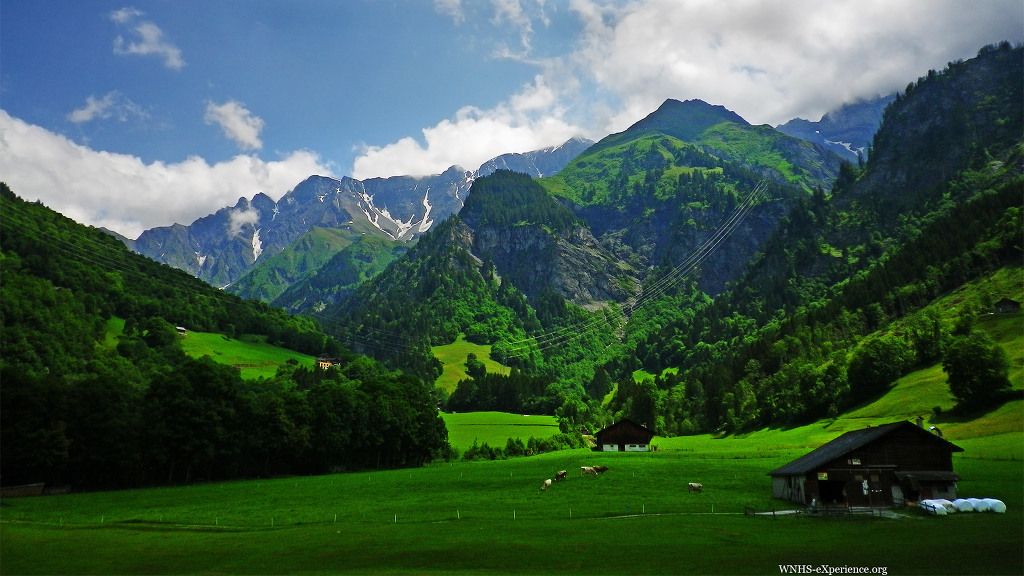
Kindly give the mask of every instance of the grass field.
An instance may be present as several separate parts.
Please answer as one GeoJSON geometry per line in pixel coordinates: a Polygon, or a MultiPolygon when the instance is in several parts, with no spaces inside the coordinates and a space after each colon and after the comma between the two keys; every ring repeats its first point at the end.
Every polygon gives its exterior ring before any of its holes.
{"type": "Polygon", "coordinates": [[[999,497],[1008,505],[1008,513],[931,517],[909,509],[903,518],[851,517],[837,519],[745,516],[745,506],[767,509],[791,506],[771,499],[768,472],[802,451],[792,448],[763,452],[772,433],[748,443],[736,438],[731,452],[708,451],[710,446],[724,441],[698,437],[678,442],[676,450],[644,454],[608,454],[579,450],[501,461],[446,464],[417,469],[213,484],[121,492],[104,492],[4,500],[2,509],[0,573],[9,574],[327,573],[622,574],[667,574],[700,573],[778,574],[778,564],[885,567],[888,574],[1019,574],[1024,567],[1024,472],[1019,462],[956,458],[961,494],[999,497]],[[562,468],[570,471],[568,479],[541,493],[540,482],[562,468]],[[580,476],[578,466],[605,464],[611,469],[600,477],[580,476]],[[692,495],[684,490],[686,481],[702,481],[706,492],[692,495]]]}
{"type": "Polygon", "coordinates": [[[469,353],[474,353],[485,366],[488,372],[508,375],[512,369],[495,361],[490,358],[491,346],[474,344],[465,340],[461,333],[453,344],[433,347],[432,351],[434,355],[443,365],[443,372],[434,385],[449,392],[456,390],[458,382],[468,378],[465,368],[465,363],[469,353]]]}
{"type": "Polygon", "coordinates": [[[232,339],[219,334],[189,331],[183,339],[183,349],[189,356],[198,357],[209,355],[217,362],[238,367],[244,379],[268,378],[274,376],[278,367],[290,360],[294,360],[305,366],[312,368],[315,364],[315,359],[311,356],[267,344],[252,337],[243,337],[243,339],[232,339]]]}
{"type": "Polygon", "coordinates": [[[494,412],[474,412],[472,413],[442,414],[449,433],[449,443],[455,448],[464,451],[472,446],[474,442],[482,445],[485,441],[490,447],[504,448],[508,438],[520,438],[525,443],[532,436],[540,439],[559,434],[559,429],[555,417],[542,415],[523,415],[494,412]]]}

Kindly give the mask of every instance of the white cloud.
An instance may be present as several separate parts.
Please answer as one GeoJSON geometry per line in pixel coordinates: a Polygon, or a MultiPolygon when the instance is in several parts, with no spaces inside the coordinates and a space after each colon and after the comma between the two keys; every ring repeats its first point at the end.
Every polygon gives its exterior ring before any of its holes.
{"type": "Polygon", "coordinates": [[[3,180],[22,198],[40,201],[67,216],[85,224],[107,227],[131,238],[150,228],[178,223],[188,224],[201,217],[262,191],[275,200],[312,174],[332,176],[334,171],[314,153],[302,150],[291,152],[278,160],[266,161],[251,155],[239,155],[229,160],[213,164],[194,156],[177,163],[154,162],[148,164],[134,156],[94,150],[75,143],[64,137],[11,116],[0,109],[0,166],[4,167],[3,180]]]}
{"type": "Polygon", "coordinates": [[[76,124],[82,124],[98,119],[105,119],[114,118],[121,122],[126,122],[130,117],[144,120],[148,118],[148,114],[138,105],[117,91],[111,91],[99,99],[91,95],[87,97],[85,105],[68,114],[67,119],[76,124]]]}
{"type": "Polygon", "coordinates": [[[440,13],[450,16],[456,24],[462,24],[465,20],[465,14],[460,0],[434,0],[435,9],[440,13]]]}
{"type": "Polygon", "coordinates": [[[365,146],[355,161],[352,174],[354,178],[361,179],[380,176],[438,174],[454,164],[473,170],[486,161],[503,153],[529,151],[560,143],[580,134],[580,129],[552,113],[550,108],[544,107],[545,116],[530,115],[531,110],[550,101],[552,97],[545,87],[532,85],[512,99],[512,103],[489,110],[467,107],[460,109],[454,119],[447,119],[432,127],[424,128],[422,134],[425,145],[409,136],[386,146],[365,146]]]}
{"type": "Polygon", "coordinates": [[[136,18],[140,17],[144,14],[133,7],[125,7],[111,12],[109,16],[112,21],[121,24],[125,24],[136,18]]]}
{"type": "Polygon", "coordinates": [[[114,53],[120,55],[155,55],[163,58],[165,66],[172,69],[179,70],[185,66],[181,51],[177,46],[165,39],[163,31],[153,22],[139,19],[144,13],[130,7],[126,7],[109,13],[109,18],[116,23],[130,28],[131,37],[127,40],[119,34],[114,41],[114,53]]]}
{"type": "Polygon", "coordinates": [[[572,7],[585,23],[585,34],[574,56],[579,71],[620,99],[622,105],[614,126],[620,130],[669,98],[698,98],[730,108],[754,123],[778,124],[798,115],[815,119],[828,110],[851,100],[894,92],[932,68],[941,68],[950,60],[973,56],[982,45],[1006,39],[1019,39],[1022,7],[1016,0],[964,4],[955,0],[824,2],[816,0],[777,2],[753,1],[735,3],[652,0],[615,7],[588,0],[574,0],[572,7]]]}
{"type": "Polygon", "coordinates": [[[259,211],[252,207],[246,208],[240,208],[229,211],[229,228],[228,232],[229,236],[235,236],[241,233],[242,227],[246,225],[255,225],[259,220],[259,211]]]}
{"type": "MultiPolygon", "coordinates": [[[[776,125],[798,116],[814,120],[844,103],[899,91],[930,69],[941,69],[951,60],[972,58],[981,46],[1002,41],[1021,42],[1024,5],[1018,0],[995,0],[967,3],[957,0],[862,0],[857,2],[787,1],[644,0],[624,3],[607,0],[571,0],[569,7],[582,29],[570,53],[530,61],[528,53],[543,40],[536,22],[548,23],[543,2],[493,0],[489,22],[498,36],[503,26],[517,28],[521,39],[518,51],[502,45],[491,57],[513,59],[539,67],[538,77],[489,111],[464,106],[454,117],[421,130],[422,138],[405,137],[387,145],[366,145],[354,163],[353,174],[360,177],[440,172],[453,163],[472,168],[494,155],[554,145],[577,133],[596,139],[623,130],[657,108],[665,99],[701,99],[733,110],[752,123],[776,125]]],[[[448,0],[434,0],[437,11],[452,15],[458,25],[480,11],[480,5],[448,0]]]]}
{"type": "Polygon", "coordinates": [[[262,142],[259,135],[265,123],[262,119],[254,115],[241,103],[233,100],[217,105],[208,101],[204,118],[206,124],[216,124],[220,126],[225,136],[235,142],[241,150],[258,150],[262,148],[262,142]]]}

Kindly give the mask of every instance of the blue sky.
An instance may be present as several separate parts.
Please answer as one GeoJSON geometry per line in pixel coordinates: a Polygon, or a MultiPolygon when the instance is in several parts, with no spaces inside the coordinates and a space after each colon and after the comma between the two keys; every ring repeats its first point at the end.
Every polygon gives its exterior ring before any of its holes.
{"type": "Polygon", "coordinates": [[[1023,40],[1024,6],[1019,0],[788,1],[605,0],[286,0],[140,0],[136,1],[4,0],[0,4],[0,175],[22,198],[37,199],[79,221],[108,227],[132,237],[147,228],[191,221],[261,191],[277,199],[310,174],[359,177],[439,173],[454,163],[472,169],[495,155],[556,145],[577,134],[596,139],[623,129],[653,110],[666,98],[699,98],[731,108],[752,123],[778,124],[794,117],[814,119],[845,102],[895,91],[950,60],[971,58],[986,43],[1023,40]]]}

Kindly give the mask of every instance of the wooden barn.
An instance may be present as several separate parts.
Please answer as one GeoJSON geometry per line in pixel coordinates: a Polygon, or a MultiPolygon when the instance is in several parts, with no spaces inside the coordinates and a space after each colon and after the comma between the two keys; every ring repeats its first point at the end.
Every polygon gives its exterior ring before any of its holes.
{"type": "Polygon", "coordinates": [[[908,421],[904,421],[848,432],[768,474],[772,477],[773,497],[805,504],[864,506],[898,506],[910,501],[932,498],[955,499],[958,476],[953,470],[952,453],[963,449],[908,421]]]}
{"type": "Polygon", "coordinates": [[[643,426],[627,419],[623,419],[597,432],[595,436],[598,451],[622,451],[631,452],[648,451],[651,440],[654,436],[654,432],[643,426]]]}

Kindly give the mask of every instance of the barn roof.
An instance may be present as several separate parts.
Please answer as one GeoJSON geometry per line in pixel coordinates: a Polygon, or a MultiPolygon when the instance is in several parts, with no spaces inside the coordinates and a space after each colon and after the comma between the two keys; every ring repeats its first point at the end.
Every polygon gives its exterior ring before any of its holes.
{"type": "Polygon", "coordinates": [[[902,421],[893,423],[851,431],[844,434],[801,457],[769,473],[772,476],[784,476],[805,474],[825,464],[887,435],[900,428],[909,427],[937,441],[948,445],[953,452],[962,452],[963,449],[922,429],[909,421],[902,421]]]}

